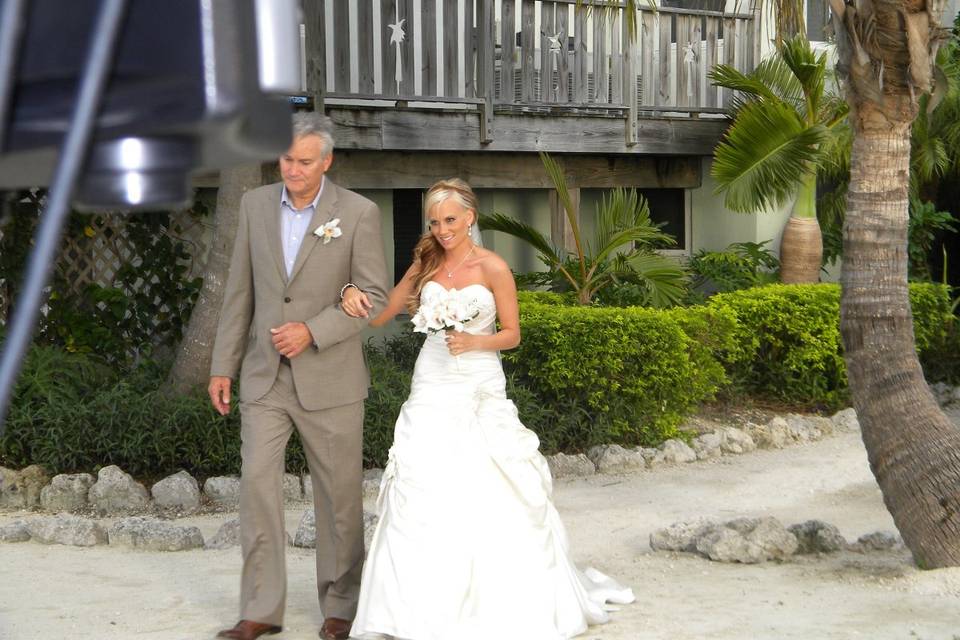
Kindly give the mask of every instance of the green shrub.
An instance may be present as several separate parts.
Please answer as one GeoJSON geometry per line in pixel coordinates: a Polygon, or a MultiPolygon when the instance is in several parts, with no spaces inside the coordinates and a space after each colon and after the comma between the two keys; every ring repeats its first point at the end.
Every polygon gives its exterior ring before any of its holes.
{"type": "MultiPolygon", "coordinates": [[[[577,406],[586,410],[592,420],[579,426],[590,430],[565,440],[577,442],[579,448],[602,442],[620,442],[628,444],[655,444],[677,435],[677,426],[694,406],[713,395],[725,380],[720,366],[701,366],[708,357],[708,347],[685,335],[679,319],[687,310],[660,311],[640,308],[609,308],[552,306],[525,301],[521,306],[522,342],[518,348],[504,354],[504,360],[520,385],[534,390],[543,407],[577,406]]],[[[691,327],[704,325],[703,311],[693,311],[691,317],[682,321],[691,327]]],[[[718,335],[733,325],[728,322],[713,328],[718,335]]]]}
{"type": "MultiPolygon", "coordinates": [[[[839,326],[840,286],[835,284],[773,285],[714,295],[706,306],[731,312],[737,320],[736,339],[739,348],[730,353],[727,368],[736,391],[805,404],[821,404],[831,407],[839,406],[849,399],[839,326]]],[[[946,287],[917,283],[910,287],[917,347],[921,355],[943,341],[949,317],[949,303],[946,287]]]]}

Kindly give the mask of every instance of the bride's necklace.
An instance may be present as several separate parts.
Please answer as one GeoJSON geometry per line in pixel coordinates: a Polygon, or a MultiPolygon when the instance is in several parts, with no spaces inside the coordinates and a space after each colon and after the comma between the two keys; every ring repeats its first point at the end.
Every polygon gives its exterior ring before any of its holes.
{"type": "Polygon", "coordinates": [[[446,269],[446,261],[444,265],[446,272],[448,278],[452,278],[454,273],[470,256],[474,251],[477,245],[473,245],[468,253],[462,258],[458,264],[451,269],[446,269]]]}

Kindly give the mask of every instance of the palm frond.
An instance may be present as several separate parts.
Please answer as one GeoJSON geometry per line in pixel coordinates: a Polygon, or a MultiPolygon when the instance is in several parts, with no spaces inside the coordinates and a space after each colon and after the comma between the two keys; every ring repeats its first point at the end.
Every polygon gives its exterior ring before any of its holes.
{"type": "Polygon", "coordinates": [[[630,279],[643,285],[648,291],[651,305],[662,308],[674,306],[682,300],[686,292],[687,278],[686,273],[682,267],[674,260],[651,251],[652,252],[638,252],[625,258],[633,275],[630,279]]]}
{"type": "Polygon", "coordinates": [[[481,230],[499,231],[520,239],[534,247],[541,255],[545,262],[556,264],[560,264],[562,260],[558,252],[551,244],[544,235],[531,226],[503,214],[495,213],[491,215],[480,215],[478,223],[481,230]]]}
{"type": "Polygon", "coordinates": [[[725,192],[725,203],[728,208],[742,212],[750,212],[780,204],[795,192],[800,177],[810,171],[811,165],[816,165],[820,158],[819,145],[828,140],[828,130],[821,125],[805,126],[789,106],[778,102],[756,102],[745,107],[716,148],[712,174],[718,183],[717,192],[725,192]]]}
{"type": "Polygon", "coordinates": [[[808,116],[808,122],[813,122],[820,110],[820,102],[825,94],[826,65],[826,57],[823,53],[817,54],[812,48],[807,38],[795,37],[784,42],[779,54],[801,86],[806,105],[806,112],[808,116]]]}
{"type": "Polygon", "coordinates": [[[572,231],[579,258],[583,263],[584,251],[577,219],[574,214],[575,210],[566,182],[566,177],[562,168],[549,154],[540,151],[539,156],[560,200],[562,206],[563,206],[572,231]]]}
{"type": "Polygon", "coordinates": [[[730,65],[718,64],[708,72],[708,79],[716,86],[733,90],[747,95],[754,98],[764,98],[775,100],[779,97],[765,84],[751,75],[745,74],[730,65]]]}

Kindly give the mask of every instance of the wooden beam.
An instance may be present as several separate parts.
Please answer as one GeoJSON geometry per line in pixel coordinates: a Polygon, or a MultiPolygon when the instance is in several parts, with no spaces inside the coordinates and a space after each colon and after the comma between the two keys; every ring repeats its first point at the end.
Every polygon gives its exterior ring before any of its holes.
{"type": "Polygon", "coordinates": [[[313,96],[315,110],[323,112],[323,97],[326,92],[326,67],[324,31],[324,9],[322,0],[304,0],[303,10],[305,29],[305,50],[307,93],[313,96]]]}
{"type": "Polygon", "coordinates": [[[562,115],[548,117],[498,112],[489,134],[490,143],[481,142],[480,119],[475,111],[435,111],[404,109],[365,109],[329,105],[327,110],[337,125],[335,136],[338,149],[387,149],[401,151],[500,151],[599,154],[711,155],[728,123],[725,118],[639,118],[637,122],[637,144],[628,144],[624,132],[624,117],[597,117],[562,115]],[[583,132],[575,136],[570,132],[583,132]]]}
{"type": "MultiPolygon", "coordinates": [[[[576,244],[569,218],[555,190],[550,190],[549,199],[551,226],[551,241],[556,247],[561,247],[570,252],[576,252],[576,244]]],[[[581,188],[568,187],[568,191],[574,211],[572,213],[579,227],[580,214],[581,188]]]]}
{"type": "MultiPolygon", "coordinates": [[[[454,176],[462,178],[478,189],[552,189],[552,184],[545,172],[538,155],[511,153],[472,153],[443,152],[435,153],[391,151],[362,151],[336,150],[333,163],[328,173],[332,180],[347,188],[380,189],[407,189],[426,188],[438,180],[454,176]]],[[[648,156],[580,156],[566,155],[561,159],[570,189],[627,187],[646,188],[698,188],[702,183],[700,157],[655,158],[648,156]]]]}

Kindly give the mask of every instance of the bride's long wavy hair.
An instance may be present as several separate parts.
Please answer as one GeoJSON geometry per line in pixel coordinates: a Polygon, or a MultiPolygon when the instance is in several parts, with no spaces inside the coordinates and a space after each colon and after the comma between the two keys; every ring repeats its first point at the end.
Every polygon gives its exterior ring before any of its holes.
{"type": "MultiPolygon", "coordinates": [[[[418,242],[413,251],[413,263],[420,266],[413,277],[413,291],[407,302],[407,308],[411,315],[415,314],[419,306],[420,293],[423,287],[439,270],[445,259],[444,249],[428,229],[418,242]]],[[[465,210],[472,211],[474,215],[474,224],[476,224],[479,204],[476,194],[465,180],[457,178],[450,178],[434,183],[426,193],[423,206],[424,216],[428,215],[432,208],[451,198],[455,199],[465,210]]]]}

